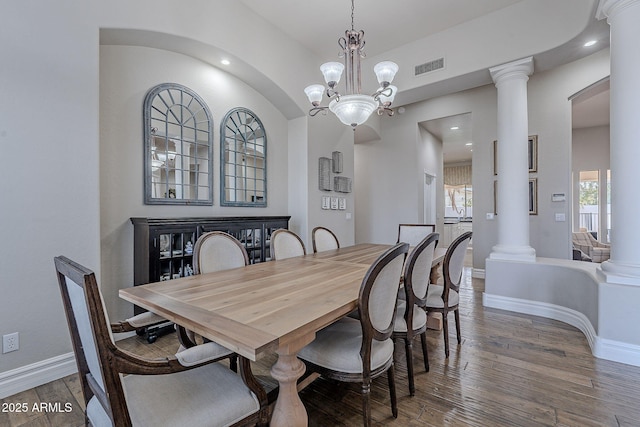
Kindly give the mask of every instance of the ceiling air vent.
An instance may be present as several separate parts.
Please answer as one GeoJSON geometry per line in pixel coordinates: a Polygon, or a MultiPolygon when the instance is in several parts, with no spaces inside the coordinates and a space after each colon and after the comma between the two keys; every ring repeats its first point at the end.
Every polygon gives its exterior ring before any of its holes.
{"type": "Polygon", "coordinates": [[[435,60],[422,64],[415,66],[415,76],[435,71],[444,68],[444,58],[440,58],[435,60]]]}

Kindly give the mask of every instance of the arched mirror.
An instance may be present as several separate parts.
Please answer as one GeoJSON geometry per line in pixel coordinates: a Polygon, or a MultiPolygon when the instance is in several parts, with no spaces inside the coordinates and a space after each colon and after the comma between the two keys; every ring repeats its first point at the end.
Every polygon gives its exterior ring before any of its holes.
{"type": "Polygon", "coordinates": [[[266,133],[263,125],[259,118],[251,111],[245,108],[235,108],[228,112],[221,123],[221,206],[245,206],[262,207],[267,206],[266,133]]]}
{"type": "Polygon", "coordinates": [[[213,205],[213,122],[210,111],[204,101],[192,90],[179,84],[165,83],[152,88],[147,94],[144,104],[145,174],[145,204],[178,204],[213,205]]]}

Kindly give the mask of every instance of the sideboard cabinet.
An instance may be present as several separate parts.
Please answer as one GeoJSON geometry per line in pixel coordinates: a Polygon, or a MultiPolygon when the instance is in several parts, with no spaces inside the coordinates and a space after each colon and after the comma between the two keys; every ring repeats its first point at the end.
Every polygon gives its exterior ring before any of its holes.
{"type": "Polygon", "coordinates": [[[193,248],[198,237],[206,232],[213,231],[223,231],[232,235],[245,245],[251,263],[263,262],[270,259],[269,249],[271,232],[280,228],[288,228],[289,216],[265,216],[261,217],[206,217],[184,218],[131,218],[134,228],[134,286],[181,277],[193,274],[193,248]]]}
{"type": "MultiPolygon", "coordinates": [[[[197,239],[203,234],[210,231],[224,231],[236,237],[246,248],[251,264],[270,260],[270,237],[273,231],[280,228],[288,228],[289,216],[254,216],[250,217],[195,217],[173,218],[151,218],[137,217],[131,218],[134,228],[134,286],[193,275],[193,248],[197,239]]],[[[136,314],[142,312],[142,308],[136,307],[136,314]]]]}

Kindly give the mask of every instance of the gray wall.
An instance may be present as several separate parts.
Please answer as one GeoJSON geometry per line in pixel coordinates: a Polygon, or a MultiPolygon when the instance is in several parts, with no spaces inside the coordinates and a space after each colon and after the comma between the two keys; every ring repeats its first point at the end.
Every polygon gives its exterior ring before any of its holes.
{"type": "Polygon", "coordinates": [[[287,173],[288,121],[272,104],[256,91],[228,73],[188,56],[159,49],[131,46],[100,46],[100,129],[101,261],[102,269],[101,284],[108,311],[115,318],[124,318],[132,314],[132,305],[118,298],[118,290],[133,284],[133,227],[129,219],[134,216],[169,217],[189,216],[286,215],[288,211],[287,173]],[[200,95],[208,106],[213,117],[214,141],[214,206],[168,206],[143,204],[143,170],[142,105],[147,91],[158,84],[168,82],[178,83],[188,87],[200,95]],[[267,208],[220,207],[220,124],[225,114],[234,107],[247,107],[261,119],[267,133],[267,208]]]}

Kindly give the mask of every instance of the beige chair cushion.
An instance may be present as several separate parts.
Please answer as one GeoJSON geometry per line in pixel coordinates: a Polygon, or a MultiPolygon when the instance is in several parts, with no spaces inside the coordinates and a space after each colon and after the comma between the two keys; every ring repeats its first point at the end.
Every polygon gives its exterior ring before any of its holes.
{"type": "MultiPolygon", "coordinates": [[[[406,300],[399,300],[398,302],[394,326],[394,332],[407,332],[407,325],[404,316],[406,309],[406,300]]],[[[413,330],[417,330],[425,326],[427,321],[427,316],[425,310],[419,307],[414,306],[413,315],[413,330]]]]}
{"type": "Polygon", "coordinates": [[[176,357],[181,365],[186,366],[192,366],[222,357],[231,355],[234,353],[226,348],[214,342],[207,342],[207,343],[195,346],[188,349],[183,349],[176,354],[176,357]]]}
{"type": "Polygon", "coordinates": [[[400,224],[399,229],[398,242],[403,242],[407,243],[412,247],[417,246],[423,239],[427,237],[430,233],[435,232],[435,225],[429,224],[417,224],[413,225],[405,224],[400,224]]]}
{"type": "MultiPolygon", "coordinates": [[[[242,381],[241,377],[221,364],[213,363],[202,367],[170,375],[128,375],[123,378],[123,385],[133,426],[227,426],[259,410],[259,402],[242,381]]],[[[87,406],[87,414],[94,427],[111,426],[109,418],[94,397],[87,406]]]]}
{"type": "Polygon", "coordinates": [[[196,255],[198,258],[198,272],[202,274],[212,272],[245,266],[245,260],[243,251],[234,240],[224,235],[209,234],[203,236],[204,240],[198,244],[198,249],[196,255]]]}
{"type": "MultiPolygon", "coordinates": [[[[444,303],[442,299],[443,285],[430,285],[428,291],[426,302],[426,306],[436,308],[444,308],[444,303]]],[[[459,294],[451,288],[449,294],[448,306],[451,307],[459,304],[459,294]]]]}
{"type": "Polygon", "coordinates": [[[317,229],[314,234],[315,243],[316,251],[319,252],[336,249],[339,247],[338,243],[334,235],[330,232],[324,229],[317,229]]]}
{"type": "MultiPolygon", "coordinates": [[[[336,371],[348,373],[361,373],[363,369],[360,353],[362,341],[362,329],[359,320],[346,317],[332,324],[318,332],[315,340],[301,350],[298,355],[302,359],[322,367],[336,371]]],[[[394,345],[391,339],[383,341],[372,341],[371,370],[381,367],[393,357],[394,345]]]]}
{"type": "Polygon", "coordinates": [[[161,322],[167,322],[166,319],[154,313],[150,312],[146,312],[133,316],[125,320],[132,326],[138,328],[144,327],[153,324],[161,322]]]}
{"type": "Polygon", "coordinates": [[[580,250],[589,256],[593,262],[602,262],[607,261],[610,257],[610,245],[599,242],[588,232],[574,232],[572,235],[572,240],[573,246],[580,250]]]}
{"type": "Polygon", "coordinates": [[[272,237],[272,243],[274,250],[273,256],[278,260],[281,260],[293,257],[301,256],[305,255],[305,249],[296,235],[291,232],[282,232],[272,237]]]}

